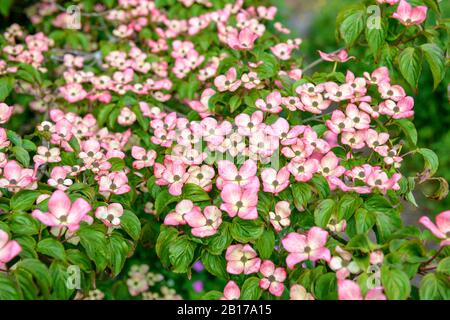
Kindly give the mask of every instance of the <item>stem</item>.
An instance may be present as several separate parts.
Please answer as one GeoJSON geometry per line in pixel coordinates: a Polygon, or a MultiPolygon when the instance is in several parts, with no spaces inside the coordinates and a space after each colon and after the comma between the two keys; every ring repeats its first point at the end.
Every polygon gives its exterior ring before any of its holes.
{"type": "Polygon", "coordinates": [[[442,251],[444,248],[445,247],[441,247],[430,259],[423,263],[422,264],[420,268],[420,270],[427,270],[430,269],[425,267],[432,262],[442,251]]]}

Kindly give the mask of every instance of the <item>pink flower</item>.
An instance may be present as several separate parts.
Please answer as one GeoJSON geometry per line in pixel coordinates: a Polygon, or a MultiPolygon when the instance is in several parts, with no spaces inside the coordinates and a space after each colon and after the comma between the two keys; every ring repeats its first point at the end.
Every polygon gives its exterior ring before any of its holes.
{"type": "Polygon", "coordinates": [[[291,128],[287,120],[280,117],[271,125],[265,127],[265,133],[275,137],[279,138],[282,145],[290,145],[294,144],[298,141],[297,137],[303,132],[305,127],[298,125],[291,128]]]}
{"type": "Polygon", "coordinates": [[[34,174],[32,169],[23,169],[16,161],[12,160],[7,162],[3,169],[3,178],[0,179],[0,188],[9,188],[7,189],[13,192],[16,192],[22,189],[36,189],[35,180],[34,174]]]}
{"type": "Polygon", "coordinates": [[[123,214],[124,211],[122,205],[119,203],[112,203],[107,206],[101,206],[96,209],[95,216],[100,220],[108,227],[116,227],[120,226],[121,221],[120,218],[123,214]]]}
{"type": "Polygon", "coordinates": [[[436,216],[435,220],[437,221],[435,225],[427,216],[422,216],[419,221],[422,224],[432,232],[437,238],[442,239],[440,246],[442,247],[450,245],[450,211],[444,211],[436,216]]]}
{"type": "Polygon", "coordinates": [[[377,250],[370,253],[370,264],[375,265],[377,264],[380,265],[383,263],[384,259],[384,255],[382,251],[381,250],[377,250]]]}
{"type": "Polygon", "coordinates": [[[170,212],[165,218],[164,220],[164,224],[168,225],[172,225],[176,226],[177,225],[186,224],[187,222],[185,219],[186,214],[187,214],[194,211],[199,214],[201,214],[201,210],[200,207],[194,205],[191,200],[182,200],[176,205],[175,210],[174,212],[170,212]]]}
{"type": "Polygon", "coordinates": [[[284,228],[290,225],[290,221],[289,217],[291,213],[290,204],[286,201],[279,201],[275,206],[275,212],[269,212],[269,215],[270,221],[276,231],[279,232],[284,228]]]}
{"type": "Polygon", "coordinates": [[[371,120],[369,115],[366,113],[361,111],[353,104],[349,104],[346,108],[346,112],[345,112],[347,117],[351,122],[351,127],[360,130],[364,130],[369,128],[371,120]]]}
{"type": "Polygon", "coordinates": [[[253,220],[258,217],[258,213],[256,208],[258,201],[257,189],[253,186],[248,188],[242,188],[238,185],[230,183],[224,186],[221,193],[221,197],[223,201],[220,208],[228,213],[230,217],[234,217],[237,215],[242,219],[249,220],[253,220]]]}
{"type": "Polygon", "coordinates": [[[326,241],[327,243],[328,232],[318,227],[312,227],[306,235],[300,234],[293,232],[289,233],[282,241],[283,247],[290,253],[286,259],[286,263],[291,270],[297,264],[307,260],[316,261],[322,259],[328,262],[331,258],[330,250],[325,247],[326,241]]]}
{"type": "Polygon", "coordinates": [[[319,167],[319,163],[318,160],[314,159],[307,159],[309,160],[301,161],[292,161],[288,163],[288,168],[289,172],[293,175],[296,181],[305,182],[311,180],[313,175],[317,172],[319,167]]]}
{"type": "Polygon", "coordinates": [[[314,148],[309,144],[305,144],[301,139],[297,139],[295,143],[291,145],[284,147],[283,147],[281,151],[284,156],[294,162],[301,162],[306,161],[304,160],[313,154],[314,148]]]}
{"type": "Polygon", "coordinates": [[[331,119],[326,121],[327,126],[333,133],[338,134],[342,132],[349,131],[353,131],[353,121],[349,118],[340,110],[334,110],[331,115],[331,119]]]}
{"type": "Polygon", "coordinates": [[[224,293],[223,297],[220,298],[220,300],[239,300],[240,296],[240,290],[236,283],[234,281],[230,280],[227,284],[224,289],[224,293]]]}
{"type": "Polygon", "coordinates": [[[265,100],[261,99],[256,100],[255,104],[257,108],[261,109],[263,111],[273,113],[278,113],[283,110],[282,109],[281,105],[282,101],[282,97],[279,91],[274,91],[267,96],[265,100]]]}
{"type": "Polygon", "coordinates": [[[353,59],[356,57],[350,56],[349,58],[348,53],[345,49],[343,49],[336,53],[332,53],[328,54],[321,51],[320,50],[318,51],[321,58],[326,61],[333,62],[342,62],[340,63],[346,62],[351,59],[353,59]]]}
{"type": "Polygon", "coordinates": [[[366,142],[367,146],[371,148],[378,153],[383,156],[387,156],[388,150],[388,146],[385,145],[386,143],[389,139],[389,134],[384,132],[380,133],[376,132],[375,130],[369,129],[366,134],[366,142]]]}
{"type": "Polygon", "coordinates": [[[364,76],[371,84],[375,84],[379,85],[382,83],[390,83],[389,71],[387,67],[381,67],[374,70],[372,74],[367,73],[369,72],[364,72],[364,76]]]}
{"type": "Polygon", "coordinates": [[[285,43],[280,43],[272,47],[270,47],[271,51],[275,56],[281,60],[289,60],[291,57],[292,51],[294,48],[294,46],[289,45],[285,43]]]}
{"type": "Polygon", "coordinates": [[[314,297],[309,293],[308,293],[304,287],[298,284],[296,284],[292,286],[290,290],[290,300],[314,300],[314,297]]]}
{"type": "Polygon", "coordinates": [[[72,203],[68,196],[62,190],[56,190],[49,199],[48,204],[48,208],[49,212],[44,213],[37,209],[32,212],[32,216],[37,219],[42,223],[48,226],[60,228],[66,228],[66,226],[71,233],[78,230],[82,221],[90,222],[93,218],[86,214],[93,208],[86,200],[79,198],[72,203]]]}
{"type": "Polygon", "coordinates": [[[229,184],[235,184],[242,187],[245,187],[249,185],[254,185],[258,184],[258,178],[256,177],[257,167],[256,162],[250,159],[246,160],[239,170],[236,167],[231,161],[227,160],[218,160],[218,172],[219,176],[216,182],[218,189],[222,190],[224,185],[229,184]]]}
{"type": "Polygon", "coordinates": [[[426,20],[427,12],[428,8],[426,6],[422,6],[412,7],[408,2],[404,0],[400,0],[400,4],[398,5],[397,10],[392,16],[394,18],[400,21],[403,25],[407,26],[418,25],[422,24],[426,20]]]}
{"type": "Polygon", "coordinates": [[[214,168],[210,166],[205,164],[206,165],[198,166],[193,166],[189,167],[188,171],[189,177],[187,181],[185,182],[195,184],[199,186],[208,192],[211,191],[212,187],[212,179],[214,178],[215,174],[214,168]]]}
{"type": "Polygon", "coordinates": [[[338,299],[341,300],[387,300],[383,292],[383,287],[378,287],[371,289],[369,289],[365,297],[363,297],[361,290],[359,286],[355,281],[349,280],[338,279],[338,299]]]}
{"type": "Polygon", "coordinates": [[[237,244],[229,246],[226,252],[227,267],[226,268],[228,273],[233,274],[239,274],[243,273],[247,275],[248,274],[255,273],[259,271],[261,263],[261,259],[257,258],[257,254],[255,250],[248,244],[245,245],[237,244]]]}
{"type": "Polygon", "coordinates": [[[331,176],[339,177],[340,176],[345,172],[345,168],[341,166],[339,166],[340,159],[331,151],[330,151],[320,160],[319,171],[322,175],[326,177],[331,176]]]}
{"type": "Polygon", "coordinates": [[[261,171],[261,176],[263,183],[263,188],[264,192],[268,192],[272,193],[277,194],[285,189],[289,185],[289,181],[290,173],[287,166],[281,168],[278,172],[272,168],[268,168],[261,171]]]}
{"type": "Polygon", "coordinates": [[[229,46],[234,49],[239,50],[249,50],[253,49],[254,43],[258,37],[259,36],[248,28],[243,28],[240,32],[236,29],[232,29],[227,35],[227,37],[226,41],[229,46]]]}
{"type": "Polygon", "coordinates": [[[136,116],[134,112],[130,109],[127,107],[123,107],[125,108],[122,108],[119,115],[117,119],[117,123],[123,126],[129,126],[133,124],[136,120],[136,116]]]}
{"type": "Polygon", "coordinates": [[[4,270],[5,268],[6,263],[7,263],[16,257],[22,250],[22,248],[17,241],[13,240],[9,240],[9,238],[8,233],[0,229],[0,270],[4,270]]]}
{"type": "Polygon", "coordinates": [[[220,92],[228,91],[233,92],[237,90],[240,86],[241,84],[241,80],[237,80],[237,75],[236,70],[234,67],[229,69],[226,75],[221,75],[215,78],[214,83],[214,84],[220,92]]]}
{"type": "Polygon", "coordinates": [[[77,83],[69,83],[64,86],[59,88],[60,92],[63,94],[64,98],[65,99],[70,103],[74,103],[82,100],[86,98],[87,94],[87,93],[83,88],[81,84],[77,83]]]}
{"type": "Polygon", "coordinates": [[[37,149],[37,153],[33,158],[34,162],[40,165],[47,163],[56,163],[61,161],[60,152],[59,148],[50,148],[50,149],[44,146],[39,146],[37,149]]]}
{"type": "Polygon", "coordinates": [[[14,109],[15,108],[4,103],[0,103],[0,124],[4,124],[8,122],[13,112],[14,109]]]}
{"type": "Polygon", "coordinates": [[[336,251],[340,256],[333,256],[330,261],[329,265],[332,270],[336,272],[337,279],[343,279],[347,278],[351,274],[358,274],[361,270],[356,262],[352,260],[352,254],[347,251],[343,249],[339,246],[336,246],[336,251]]]}
{"type": "Polygon", "coordinates": [[[154,172],[156,179],[157,177],[156,184],[159,185],[169,185],[169,193],[175,196],[181,195],[183,186],[186,181],[189,177],[186,171],[186,165],[178,160],[173,160],[173,161],[166,157],[164,160],[164,165],[157,163],[154,164],[154,172]]]}
{"type": "Polygon", "coordinates": [[[359,131],[353,132],[343,132],[341,136],[341,143],[349,146],[353,149],[361,149],[365,146],[366,134],[367,133],[364,129],[359,131]]]}
{"type": "Polygon", "coordinates": [[[72,180],[67,178],[68,172],[64,167],[59,166],[55,166],[52,170],[50,176],[50,177],[47,182],[48,185],[55,187],[60,190],[65,191],[69,186],[73,184],[72,180]]]}
{"type": "Polygon", "coordinates": [[[273,262],[269,260],[266,260],[261,263],[260,269],[260,273],[265,277],[260,280],[259,285],[263,290],[269,290],[269,292],[275,296],[279,297],[283,294],[284,288],[284,282],[286,278],[286,272],[284,268],[280,267],[276,268],[273,262]]]}
{"type": "Polygon", "coordinates": [[[380,94],[383,99],[388,99],[397,102],[404,98],[406,95],[405,91],[401,86],[397,85],[391,85],[390,83],[386,82],[382,82],[378,84],[378,90],[380,94]]]}
{"type": "Polygon", "coordinates": [[[387,100],[380,104],[380,113],[392,116],[392,118],[397,119],[408,118],[414,116],[413,106],[414,108],[414,101],[412,97],[406,96],[396,103],[391,100],[387,100]]]}
{"type": "Polygon", "coordinates": [[[255,111],[250,117],[248,114],[243,113],[236,116],[235,121],[236,126],[237,125],[238,129],[237,129],[239,134],[245,136],[251,136],[254,132],[258,131],[263,124],[262,122],[263,120],[263,112],[259,111],[255,111]]]}
{"type": "Polygon", "coordinates": [[[198,210],[193,210],[185,214],[184,218],[187,223],[192,227],[192,235],[196,236],[201,238],[211,236],[217,233],[218,229],[222,222],[222,212],[215,206],[208,206],[203,209],[203,214],[198,210]]]}
{"type": "Polygon", "coordinates": [[[113,172],[101,177],[99,183],[99,192],[104,193],[111,193],[119,195],[121,194],[128,193],[131,189],[128,184],[128,180],[127,175],[123,172],[113,172]]]}
{"type": "Polygon", "coordinates": [[[2,149],[10,145],[10,141],[8,139],[7,134],[5,129],[0,127],[0,149],[2,149]]]}
{"type": "Polygon", "coordinates": [[[137,160],[133,161],[133,168],[139,170],[145,167],[149,167],[153,166],[154,163],[157,155],[155,150],[151,150],[147,151],[143,148],[138,146],[133,146],[131,152],[133,158],[137,160]]]}
{"type": "Polygon", "coordinates": [[[389,190],[399,190],[400,186],[398,184],[399,179],[400,181],[401,175],[397,173],[396,173],[390,178],[388,178],[387,174],[384,172],[380,170],[375,170],[371,173],[370,173],[366,180],[367,185],[374,188],[378,188],[382,193],[386,193],[389,190]]]}

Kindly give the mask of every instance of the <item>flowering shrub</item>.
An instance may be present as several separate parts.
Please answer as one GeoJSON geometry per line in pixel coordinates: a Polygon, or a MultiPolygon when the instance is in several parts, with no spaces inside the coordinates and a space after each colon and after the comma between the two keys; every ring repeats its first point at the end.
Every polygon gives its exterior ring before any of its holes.
{"type": "MultiPolygon", "coordinates": [[[[1,201],[0,206],[0,295],[1,299],[70,298],[101,298],[95,280],[120,275],[127,259],[140,250],[155,250],[163,266],[172,272],[190,275],[195,264],[200,260],[209,273],[228,282],[223,291],[209,291],[203,299],[269,299],[275,297],[298,299],[449,299],[449,211],[437,215],[435,224],[425,216],[419,221],[431,232],[404,225],[400,216],[404,201],[414,202],[414,186],[433,178],[439,162],[432,150],[417,147],[417,133],[413,125],[414,101],[403,86],[391,80],[390,65],[358,74],[337,71],[337,64],[354,59],[345,49],[334,53],[319,52],[322,60],[334,63],[333,71],[308,75],[300,54],[302,40],[290,37],[290,31],[276,18],[276,7],[257,5],[252,1],[144,1],[122,0],[93,5],[87,0],[80,9],[80,22],[64,9],[69,6],[45,0],[28,9],[36,33],[12,24],[1,37],[0,84],[0,174],[1,201]],[[425,170],[414,177],[402,176],[402,163],[405,157],[420,154],[424,159],[425,170]],[[79,287],[66,284],[72,279],[79,279],[79,287]],[[419,290],[412,281],[421,277],[419,290]],[[77,277],[67,273],[74,265],[77,277]]],[[[148,289],[155,275],[145,267],[133,267],[126,282],[131,297],[156,298],[148,289]]],[[[402,0],[392,18],[409,28],[424,23],[427,7],[412,8],[402,0]]],[[[353,43],[361,31],[346,19],[340,28],[341,36],[353,43]]],[[[175,292],[160,289],[167,298],[178,298],[175,292]]]]}

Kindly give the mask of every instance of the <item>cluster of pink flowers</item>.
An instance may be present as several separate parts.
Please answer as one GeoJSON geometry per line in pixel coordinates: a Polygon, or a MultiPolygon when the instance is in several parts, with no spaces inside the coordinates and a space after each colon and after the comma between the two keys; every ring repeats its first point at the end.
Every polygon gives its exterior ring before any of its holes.
{"type": "MultiPolygon", "coordinates": [[[[3,47],[3,53],[7,55],[7,61],[12,62],[16,62],[28,64],[42,71],[47,71],[42,65],[45,59],[43,54],[48,51],[51,46],[53,46],[53,40],[49,38],[41,32],[33,35],[25,35],[25,33],[19,25],[15,24],[7,29],[3,35],[9,44],[3,47]]],[[[0,63],[0,71],[7,72],[15,72],[15,67],[5,67],[5,61],[1,60],[0,63]]]]}

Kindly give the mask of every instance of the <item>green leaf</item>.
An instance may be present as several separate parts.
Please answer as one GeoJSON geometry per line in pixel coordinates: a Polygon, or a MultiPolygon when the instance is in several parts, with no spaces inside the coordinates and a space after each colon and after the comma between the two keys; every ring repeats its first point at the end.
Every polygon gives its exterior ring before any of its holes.
{"type": "Polygon", "coordinates": [[[25,259],[20,261],[17,265],[16,270],[20,270],[21,269],[25,270],[31,274],[34,278],[39,287],[42,294],[45,298],[48,298],[52,282],[49,271],[46,265],[40,261],[36,259],[25,259]]]}
{"type": "Polygon", "coordinates": [[[113,157],[109,159],[108,158],[108,162],[112,163],[111,164],[111,171],[118,172],[116,171],[121,171],[126,167],[124,159],[122,159],[117,157],[113,157]]]}
{"type": "Polygon", "coordinates": [[[115,107],[115,105],[113,104],[110,104],[106,105],[99,107],[99,110],[97,118],[97,124],[99,127],[103,127],[103,126],[106,122],[110,114],[115,107]]]}
{"type": "Polygon", "coordinates": [[[365,12],[361,10],[357,10],[347,16],[342,22],[339,28],[340,34],[342,38],[345,42],[348,47],[353,45],[360,35],[364,28],[365,22],[365,12]]]}
{"type": "Polygon", "coordinates": [[[315,174],[311,180],[311,182],[317,191],[320,197],[323,198],[327,198],[330,193],[330,190],[328,182],[322,175],[315,174]]]}
{"type": "MultiPolygon", "coordinates": [[[[381,21],[380,26],[380,28],[376,28],[375,26],[367,26],[365,30],[365,36],[370,49],[372,53],[375,57],[378,57],[383,46],[385,42],[387,31],[386,23],[383,22],[385,21],[381,21]]],[[[369,17],[368,22],[370,19],[369,17]]],[[[375,17],[378,18],[380,17],[375,17]]]]}
{"type": "Polygon", "coordinates": [[[136,118],[139,124],[143,129],[143,130],[147,131],[149,127],[149,122],[148,118],[144,117],[144,116],[138,105],[133,105],[132,109],[134,114],[136,115],[136,118]]]}
{"type": "Polygon", "coordinates": [[[22,250],[19,255],[21,259],[29,258],[36,259],[38,258],[38,254],[37,254],[35,249],[36,247],[36,243],[35,239],[31,236],[25,235],[21,235],[23,236],[15,236],[14,240],[16,240],[22,248],[22,250]]]}
{"type": "Polygon", "coordinates": [[[429,177],[433,176],[436,172],[439,166],[439,160],[435,152],[429,149],[423,148],[416,150],[423,156],[425,164],[425,170],[428,171],[429,177]]]}
{"type": "Polygon", "coordinates": [[[415,146],[417,145],[418,136],[417,131],[412,121],[411,121],[407,119],[400,119],[395,122],[402,130],[409,141],[415,146]]]}
{"type": "Polygon", "coordinates": [[[231,234],[234,239],[239,242],[244,243],[252,242],[258,239],[263,234],[264,230],[264,225],[262,221],[258,220],[243,220],[239,218],[235,217],[233,220],[231,227],[231,234]]]}
{"type": "Polygon", "coordinates": [[[7,136],[10,141],[16,146],[22,146],[22,138],[15,132],[11,130],[7,130],[7,136]]]}
{"type": "Polygon", "coordinates": [[[37,250],[38,252],[46,255],[60,260],[64,260],[66,259],[64,246],[58,241],[52,238],[48,238],[41,240],[37,245],[37,250]]]}
{"type": "Polygon", "coordinates": [[[261,237],[258,238],[255,244],[257,249],[259,253],[260,258],[265,259],[269,259],[271,256],[274,250],[275,242],[275,235],[273,231],[274,230],[266,229],[263,233],[261,237]]]}
{"type": "Polygon", "coordinates": [[[31,209],[36,200],[40,194],[38,191],[28,190],[22,190],[14,194],[10,201],[10,206],[11,210],[16,211],[27,211],[31,209]]]}
{"type": "Polygon", "coordinates": [[[33,235],[38,234],[39,230],[39,222],[32,217],[31,215],[27,214],[20,214],[16,213],[11,216],[10,225],[9,225],[12,232],[17,235],[33,235]]]}
{"type": "Polygon", "coordinates": [[[346,249],[351,250],[358,250],[364,253],[368,253],[375,249],[375,246],[370,240],[366,234],[359,234],[357,235],[356,235],[350,239],[346,246],[346,249]]]}
{"type": "Polygon", "coordinates": [[[89,227],[83,227],[78,230],[77,234],[80,238],[80,242],[83,247],[86,251],[86,253],[90,259],[94,261],[97,271],[100,272],[106,268],[108,261],[107,248],[107,244],[105,234],[102,232],[89,227]]]}
{"type": "Polygon", "coordinates": [[[207,250],[203,251],[203,252],[201,260],[207,271],[213,275],[223,279],[228,279],[229,277],[228,273],[226,269],[226,262],[223,256],[210,254],[207,250]]]}
{"type": "Polygon", "coordinates": [[[389,300],[406,300],[410,295],[411,289],[411,285],[408,276],[403,271],[396,269],[391,268],[383,264],[381,271],[381,279],[383,287],[386,295],[389,300]]]}
{"type": "Polygon", "coordinates": [[[375,218],[373,214],[367,210],[363,208],[359,208],[356,212],[355,216],[354,216],[357,234],[363,234],[367,232],[372,228],[375,223],[375,218]]]}
{"type": "Polygon", "coordinates": [[[361,206],[363,201],[360,197],[351,195],[350,194],[346,194],[342,196],[342,197],[339,201],[337,208],[338,208],[337,217],[339,221],[343,219],[347,220],[347,221],[353,216],[357,209],[361,206]]]}
{"type": "Polygon", "coordinates": [[[132,239],[136,241],[139,240],[140,235],[141,231],[141,225],[140,221],[136,215],[131,211],[127,210],[125,210],[123,215],[122,215],[120,219],[121,221],[121,225],[125,231],[129,234],[132,239]]]}
{"type": "Polygon", "coordinates": [[[440,286],[442,285],[440,279],[437,278],[435,273],[429,273],[423,277],[420,283],[419,291],[419,295],[421,300],[441,300],[442,298],[440,294],[440,286]]]}
{"type": "Polygon", "coordinates": [[[437,269],[438,272],[444,273],[448,275],[450,275],[450,257],[447,257],[443,259],[439,262],[437,269]]]}
{"type": "Polygon", "coordinates": [[[75,289],[70,288],[67,284],[68,275],[67,268],[64,264],[59,261],[54,260],[50,266],[49,270],[52,280],[52,285],[53,289],[51,295],[51,299],[64,300],[68,300],[72,295],[75,289]]]}
{"type": "Polygon", "coordinates": [[[242,99],[241,96],[238,95],[233,95],[229,101],[230,105],[230,113],[232,113],[239,108],[242,103],[242,99]]]}
{"type": "Polygon", "coordinates": [[[314,211],[314,220],[316,225],[322,228],[326,227],[333,213],[335,208],[335,204],[334,200],[330,199],[324,199],[318,204],[314,211]]]}
{"type": "Polygon", "coordinates": [[[312,196],[311,186],[305,183],[296,183],[291,185],[292,194],[294,199],[294,204],[295,206],[298,210],[303,211],[312,196]]]}
{"type": "Polygon", "coordinates": [[[157,239],[156,244],[156,252],[161,262],[164,267],[168,267],[170,263],[169,256],[169,248],[171,243],[173,243],[178,236],[178,232],[176,228],[165,226],[161,226],[160,232],[157,239]]]}
{"type": "Polygon", "coordinates": [[[1,4],[0,5],[0,13],[5,17],[7,17],[8,16],[13,3],[14,3],[14,0],[2,0],[1,4]]]}
{"type": "Polygon", "coordinates": [[[70,249],[66,251],[66,256],[68,261],[72,264],[79,266],[81,270],[88,272],[92,270],[92,264],[88,257],[82,252],[77,249],[70,249]]]}
{"type": "Polygon", "coordinates": [[[22,146],[25,150],[30,151],[36,151],[37,149],[36,145],[31,141],[26,139],[25,138],[22,142],[22,146]]]}
{"type": "Polygon", "coordinates": [[[159,216],[167,206],[171,203],[176,202],[180,200],[180,197],[177,197],[172,195],[165,189],[163,189],[157,196],[155,200],[155,207],[156,215],[159,216]]]}
{"type": "Polygon", "coordinates": [[[251,278],[246,279],[241,289],[241,294],[240,299],[243,300],[258,300],[262,293],[261,287],[260,289],[259,284],[260,279],[256,277],[249,277],[251,278]]]}
{"type": "Polygon", "coordinates": [[[223,294],[222,292],[213,290],[214,291],[210,291],[203,295],[200,299],[203,300],[219,300],[222,296],[223,298],[223,294]]]}
{"type": "Polygon", "coordinates": [[[0,273],[0,289],[1,287],[0,294],[0,300],[19,300],[20,296],[17,290],[15,283],[4,273],[0,273]]]}
{"type": "Polygon", "coordinates": [[[207,192],[202,188],[196,184],[191,183],[187,183],[183,188],[183,199],[188,199],[194,202],[208,201],[211,199],[210,198],[207,192]]]}
{"type": "Polygon", "coordinates": [[[15,146],[14,148],[13,146],[13,151],[17,160],[25,167],[28,167],[30,164],[30,158],[29,154],[24,148],[19,146],[15,146]]]}
{"type": "Polygon", "coordinates": [[[1,78],[0,79],[0,102],[4,101],[9,95],[12,90],[14,86],[14,79],[10,77],[3,77],[1,78]]]}
{"type": "Polygon", "coordinates": [[[319,276],[315,282],[314,289],[314,293],[317,298],[321,300],[337,300],[338,296],[337,295],[337,282],[336,273],[330,272],[319,276]]]}
{"type": "Polygon", "coordinates": [[[428,63],[433,76],[434,84],[434,89],[436,89],[439,84],[443,79],[445,74],[445,59],[444,52],[437,44],[433,43],[425,43],[420,46],[425,58],[428,63]]]}
{"type": "Polygon", "coordinates": [[[257,54],[257,61],[263,61],[263,63],[258,66],[255,70],[255,71],[258,75],[259,80],[260,79],[265,79],[270,78],[278,74],[279,68],[280,68],[278,60],[271,54],[264,52],[257,54]]]}
{"type": "Polygon", "coordinates": [[[179,237],[169,245],[169,258],[171,263],[173,267],[172,271],[176,273],[186,273],[190,271],[190,267],[194,257],[194,253],[196,246],[196,244],[188,239],[186,235],[179,237]]]}
{"type": "Polygon", "coordinates": [[[410,47],[403,50],[400,54],[398,58],[398,63],[400,72],[406,80],[411,86],[411,87],[416,88],[418,84],[418,80],[421,72],[421,58],[418,50],[412,47],[410,47]]]}
{"type": "Polygon", "coordinates": [[[227,222],[223,222],[220,227],[217,233],[211,237],[209,239],[207,250],[212,254],[218,255],[222,253],[231,243],[233,239],[232,238],[230,230],[231,226],[231,224],[227,222]]]}
{"type": "Polygon", "coordinates": [[[121,235],[117,234],[113,234],[108,240],[108,254],[109,252],[108,266],[112,271],[114,276],[118,275],[122,270],[125,263],[127,257],[130,251],[130,248],[127,242],[121,235]]]}

